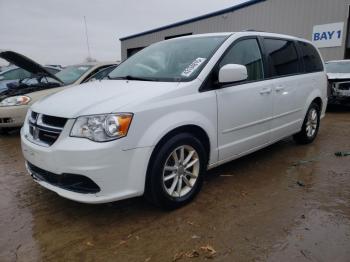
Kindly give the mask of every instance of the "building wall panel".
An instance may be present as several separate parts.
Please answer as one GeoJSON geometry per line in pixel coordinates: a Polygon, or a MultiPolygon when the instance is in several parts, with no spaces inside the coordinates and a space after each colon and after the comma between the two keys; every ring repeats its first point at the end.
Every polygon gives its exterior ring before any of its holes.
{"type": "MultiPolygon", "coordinates": [[[[215,32],[231,32],[251,29],[292,35],[311,40],[313,27],[314,25],[341,22],[345,22],[346,25],[350,0],[269,0],[228,13],[212,17],[160,31],[129,39],[122,41],[122,59],[126,59],[127,49],[147,46],[155,42],[162,41],[167,36],[189,33],[197,34],[215,32]]],[[[341,59],[344,57],[345,35],[343,35],[343,47],[324,48],[320,49],[325,60],[336,59],[341,59]]]]}

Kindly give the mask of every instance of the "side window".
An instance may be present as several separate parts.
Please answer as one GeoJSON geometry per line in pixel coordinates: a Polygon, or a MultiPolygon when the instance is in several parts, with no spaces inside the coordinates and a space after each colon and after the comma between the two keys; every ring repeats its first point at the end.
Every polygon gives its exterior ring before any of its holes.
{"type": "Polygon", "coordinates": [[[286,40],[274,39],[264,39],[264,44],[268,58],[270,73],[272,77],[276,77],[298,74],[300,71],[299,61],[297,51],[295,47],[294,42],[286,40]]]}
{"type": "Polygon", "coordinates": [[[302,58],[304,65],[306,74],[307,73],[311,73],[316,72],[323,71],[323,64],[319,54],[315,48],[310,44],[302,42],[298,43],[302,53],[302,58]]]}
{"type": "Polygon", "coordinates": [[[220,68],[225,65],[230,64],[238,64],[243,65],[247,67],[248,75],[248,80],[250,81],[263,79],[264,76],[263,71],[263,64],[262,57],[258,43],[256,39],[245,39],[247,40],[242,40],[235,44],[230,49],[225,55],[221,61],[219,65],[220,68]]]}

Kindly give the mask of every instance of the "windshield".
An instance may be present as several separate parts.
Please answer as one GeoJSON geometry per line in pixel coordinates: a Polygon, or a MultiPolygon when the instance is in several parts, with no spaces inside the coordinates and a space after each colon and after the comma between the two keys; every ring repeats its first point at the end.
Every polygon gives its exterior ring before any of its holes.
{"type": "Polygon", "coordinates": [[[211,37],[182,38],[159,42],[144,49],[134,55],[128,59],[109,74],[109,78],[114,79],[126,79],[175,82],[180,81],[187,81],[195,78],[200,72],[219,46],[223,43],[226,38],[225,36],[214,36],[211,37]]]}
{"type": "Polygon", "coordinates": [[[330,63],[326,63],[326,71],[329,73],[350,73],[350,62],[328,62],[330,63]]]}
{"type": "Polygon", "coordinates": [[[74,83],[77,80],[93,66],[87,65],[79,65],[77,66],[69,66],[64,69],[56,74],[56,76],[60,79],[67,85],[74,83]]]}

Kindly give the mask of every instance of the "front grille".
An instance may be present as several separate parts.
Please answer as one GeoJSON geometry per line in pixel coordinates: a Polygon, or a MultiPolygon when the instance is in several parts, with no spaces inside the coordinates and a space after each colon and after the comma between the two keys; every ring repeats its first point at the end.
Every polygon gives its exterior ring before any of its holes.
{"type": "Polygon", "coordinates": [[[68,119],[64,118],[52,116],[44,115],[42,117],[42,122],[47,125],[52,126],[63,128],[65,125],[68,119]]]}
{"type": "Polygon", "coordinates": [[[54,186],[59,187],[63,189],[68,190],[73,192],[87,194],[100,192],[100,187],[89,178],[82,175],[72,174],[66,174],[66,173],[59,175],[42,169],[28,162],[27,163],[27,167],[32,175],[34,179],[46,182],[54,186]]]}
{"type": "Polygon", "coordinates": [[[350,90],[350,82],[346,82],[344,83],[340,83],[337,85],[337,89],[340,90],[350,90]]]}
{"type": "Polygon", "coordinates": [[[29,118],[28,122],[29,126],[29,135],[27,138],[33,142],[45,146],[50,146],[54,144],[59,137],[68,119],[59,117],[46,115],[37,113],[32,111],[29,118]]]}
{"type": "Polygon", "coordinates": [[[37,113],[33,111],[31,111],[31,118],[33,119],[37,119],[38,113],[37,113]]]}
{"type": "Polygon", "coordinates": [[[53,132],[44,130],[39,130],[38,137],[39,140],[44,142],[45,143],[49,145],[52,145],[58,138],[60,134],[58,133],[53,132]]]}

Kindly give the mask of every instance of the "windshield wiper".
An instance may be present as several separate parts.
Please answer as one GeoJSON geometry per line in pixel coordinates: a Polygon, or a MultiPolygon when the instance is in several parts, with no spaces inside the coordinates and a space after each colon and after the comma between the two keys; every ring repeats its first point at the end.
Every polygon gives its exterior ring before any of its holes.
{"type": "Polygon", "coordinates": [[[147,78],[139,77],[128,75],[126,76],[124,76],[112,78],[113,77],[108,76],[108,79],[117,80],[128,80],[145,81],[159,81],[158,79],[152,78],[147,78]]]}

